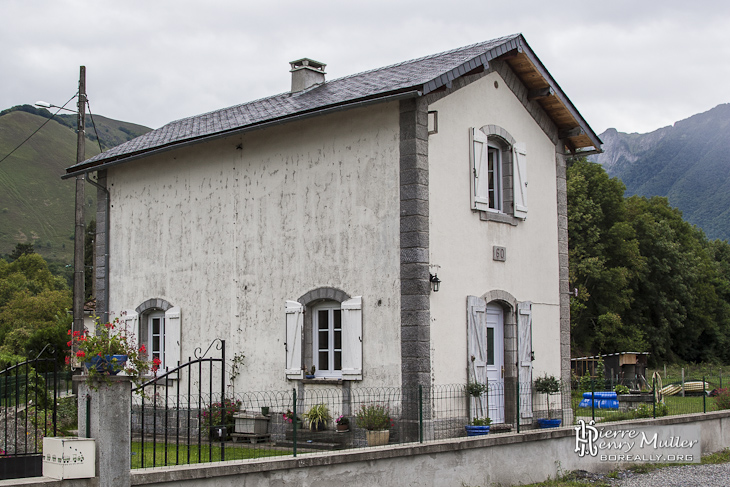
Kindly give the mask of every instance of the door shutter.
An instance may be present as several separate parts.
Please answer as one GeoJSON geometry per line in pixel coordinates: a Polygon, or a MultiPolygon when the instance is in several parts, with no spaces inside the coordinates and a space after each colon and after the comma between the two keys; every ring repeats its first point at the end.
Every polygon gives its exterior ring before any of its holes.
{"type": "MultiPolygon", "coordinates": [[[[473,296],[467,296],[467,356],[469,376],[468,381],[483,384],[488,384],[487,369],[486,317],[486,303],[484,299],[473,296]]],[[[476,417],[484,418],[488,416],[487,394],[483,394],[479,397],[471,397],[470,420],[476,417]]]]}
{"type": "Polygon", "coordinates": [[[470,152],[472,179],[472,207],[481,210],[489,210],[489,182],[488,159],[488,137],[480,130],[472,128],[470,134],[471,143],[470,152]]]}
{"type": "Polygon", "coordinates": [[[525,219],[527,215],[527,177],[526,170],[527,162],[527,155],[525,143],[516,143],[513,148],[514,199],[514,215],[516,218],[525,219]]]}
{"type": "MultiPolygon", "coordinates": [[[[176,368],[179,364],[181,357],[181,312],[180,307],[176,306],[169,309],[165,312],[164,344],[165,348],[164,351],[165,359],[163,365],[170,370],[176,368]]],[[[168,378],[177,379],[177,373],[169,374],[168,378]]]]}
{"type": "Polygon", "coordinates": [[[342,380],[362,380],[362,300],[361,296],[357,296],[345,301],[341,302],[342,324],[342,380]]]}
{"type": "MultiPolygon", "coordinates": [[[[533,417],[532,408],[532,362],[533,358],[532,341],[532,318],[531,301],[518,303],[518,353],[519,367],[518,376],[520,391],[520,417],[527,419],[533,417]]],[[[530,419],[527,423],[532,423],[530,419]]]]}
{"type": "Polygon", "coordinates": [[[303,305],[296,301],[286,301],[286,340],[285,344],[286,350],[286,375],[288,379],[303,379],[302,362],[303,316],[304,309],[303,305]]]}

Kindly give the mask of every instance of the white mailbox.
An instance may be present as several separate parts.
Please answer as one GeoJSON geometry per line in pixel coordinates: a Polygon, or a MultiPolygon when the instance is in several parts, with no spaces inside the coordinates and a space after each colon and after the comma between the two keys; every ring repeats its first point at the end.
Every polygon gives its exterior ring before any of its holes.
{"type": "Polygon", "coordinates": [[[95,440],[91,438],[67,437],[44,437],[43,442],[43,476],[61,480],[66,479],[90,478],[95,477],[95,440]]]}

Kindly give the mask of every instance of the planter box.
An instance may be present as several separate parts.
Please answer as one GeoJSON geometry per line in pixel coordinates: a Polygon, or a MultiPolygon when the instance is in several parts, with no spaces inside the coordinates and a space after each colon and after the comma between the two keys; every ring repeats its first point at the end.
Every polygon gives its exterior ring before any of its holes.
{"type": "Polygon", "coordinates": [[[269,417],[256,413],[239,412],[233,415],[235,423],[234,429],[235,433],[246,434],[264,435],[268,433],[268,429],[269,417]]]}
{"type": "Polygon", "coordinates": [[[487,435],[490,430],[490,426],[486,425],[485,426],[465,425],[465,429],[467,433],[467,436],[474,436],[487,435]]]}
{"type": "Polygon", "coordinates": [[[562,421],[561,419],[549,419],[541,418],[537,420],[539,428],[555,428],[560,426],[562,421]]]}
{"type": "Polygon", "coordinates": [[[619,406],[619,410],[626,411],[637,408],[641,404],[653,404],[653,396],[650,392],[649,394],[644,393],[642,394],[624,394],[618,395],[619,406]]]}
{"type": "Polygon", "coordinates": [[[43,442],[43,476],[61,480],[68,479],[91,478],[95,477],[95,440],[91,438],[65,437],[44,437],[43,442]]]}

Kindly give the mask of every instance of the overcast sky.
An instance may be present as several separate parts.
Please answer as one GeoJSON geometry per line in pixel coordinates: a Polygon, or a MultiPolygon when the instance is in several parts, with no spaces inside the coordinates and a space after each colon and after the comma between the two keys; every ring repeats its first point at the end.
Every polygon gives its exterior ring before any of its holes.
{"type": "Polygon", "coordinates": [[[730,100],[730,1],[620,0],[601,1],[581,0],[442,1],[428,0],[409,1],[285,0],[230,1],[148,0],[142,1],[0,0],[0,109],[42,100],[61,105],[77,91],[80,64],[87,67],[87,92],[93,113],[155,128],[171,121],[290,90],[289,62],[306,56],[327,64],[327,80],[514,33],[523,33],[528,43],[597,134],[612,126],[623,132],[649,132],[730,100]]]}

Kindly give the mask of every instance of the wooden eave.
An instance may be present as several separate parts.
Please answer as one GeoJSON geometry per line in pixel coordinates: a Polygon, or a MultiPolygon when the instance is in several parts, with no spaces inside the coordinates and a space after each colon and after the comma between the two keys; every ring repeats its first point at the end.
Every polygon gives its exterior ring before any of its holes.
{"type": "Polygon", "coordinates": [[[522,37],[518,48],[498,58],[505,61],[531,94],[530,98],[537,102],[555,124],[560,134],[560,138],[571,153],[591,152],[595,151],[601,152],[601,141],[580,114],[527,45],[522,37]]]}

